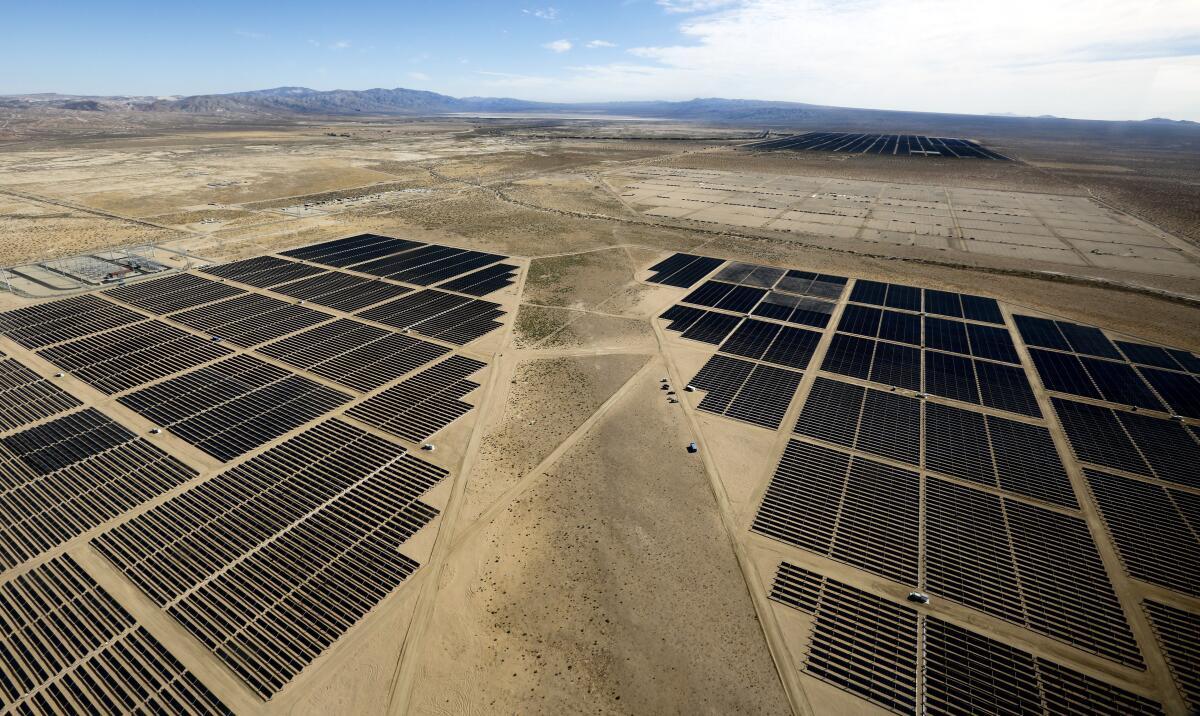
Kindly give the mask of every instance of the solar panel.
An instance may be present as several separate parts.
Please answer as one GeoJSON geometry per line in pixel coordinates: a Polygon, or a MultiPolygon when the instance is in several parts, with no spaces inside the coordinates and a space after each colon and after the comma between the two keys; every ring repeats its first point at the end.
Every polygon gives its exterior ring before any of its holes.
{"type": "Polygon", "coordinates": [[[1001,501],[994,495],[936,479],[928,479],[926,483],[925,506],[925,586],[929,591],[952,601],[969,606],[1019,624],[1025,623],[1022,602],[1001,501]]]}
{"type": "Polygon", "coordinates": [[[806,672],[840,688],[900,713],[912,713],[916,710],[917,648],[917,619],[915,611],[830,579],[825,584],[820,598],[804,664],[806,672]]]}
{"type": "Polygon", "coordinates": [[[1084,369],[1077,356],[1070,354],[1039,350],[1031,348],[1029,352],[1044,386],[1048,390],[1100,399],[1101,395],[1093,384],[1089,375],[1084,369]]]}
{"type": "Polygon", "coordinates": [[[866,393],[860,427],[855,446],[860,450],[887,457],[916,466],[919,462],[921,442],[921,400],[912,397],[870,389],[866,393]]]}
{"type": "Polygon", "coordinates": [[[772,291],[767,293],[759,303],[751,310],[752,315],[783,321],[799,325],[824,328],[828,325],[835,304],[822,299],[793,295],[772,291]]]}
{"type": "Polygon", "coordinates": [[[104,300],[93,293],[29,306],[0,313],[0,332],[26,348],[35,349],[145,320],[143,315],[104,300]]]}
{"type": "Polygon", "coordinates": [[[916,584],[917,572],[919,479],[915,473],[857,456],[851,457],[834,450],[790,439],[768,488],[752,528],[756,532],[905,583],[916,584]]]}
{"type": "Polygon", "coordinates": [[[688,288],[722,264],[725,260],[680,253],[677,253],[653,266],[649,269],[656,275],[650,277],[647,281],[684,288],[688,288]]]}
{"type": "Polygon", "coordinates": [[[825,579],[820,575],[784,562],[780,562],[772,586],[770,598],[781,603],[811,614],[815,613],[825,579]]]}
{"type": "Polygon", "coordinates": [[[281,255],[331,266],[340,267],[348,266],[374,258],[420,247],[423,243],[371,234],[361,234],[281,252],[281,255]]]}
{"type": "Polygon", "coordinates": [[[64,543],[197,476],[196,471],[90,407],[0,439],[0,514],[5,515],[0,527],[0,570],[12,568],[39,554],[64,543]]]}
{"type": "Polygon", "coordinates": [[[227,714],[233,713],[148,632],[136,624],[132,616],[68,556],[60,556],[0,585],[0,610],[8,616],[0,633],[0,650],[6,668],[0,679],[0,700],[11,713],[93,713],[97,714],[150,713],[227,714]],[[31,602],[39,607],[33,614],[28,611],[31,602]]]}
{"type": "Polygon", "coordinates": [[[1015,364],[1020,363],[1013,341],[1007,329],[998,327],[973,324],[966,324],[972,356],[1015,364]]]}
{"type": "Polygon", "coordinates": [[[957,318],[962,318],[963,314],[959,294],[931,289],[924,289],[924,306],[927,313],[957,318]]]}
{"type": "Polygon", "coordinates": [[[977,404],[981,402],[971,359],[955,355],[930,351],[924,351],[925,392],[960,401],[977,404]]]}
{"type": "Polygon", "coordinates": [[[879,331],[879,327],[883,311],[877,308],[848,304],[844,309],[837,328],[838,331],[870,337],[875,337],[879,331]]]}
{"type": "Polygon", "coordinates": [[[1194,596],[1200,596],[1200,540],[1197,536],[1197,524],[1189,524],[1185,505],[1180,503],[1180,496],[1186,501],[1187,493],[1086,468],[1085,474],[1103,518],[1127,572],[1134,578],[1194,596]]]}
{"type": "Polygon", "coordinates": [[[1123,429],[1114,412],[1110,409],[1053,397],[1052,402],[1074,453],[1080,461],[1129,471],[1140,474],[1150,474],[1148,467],[1123,429]]]}
{"type": "Polygon", "coordinates": [[[147,387],[119,398],[119,402],[220,460],[227,461],[279,436],[349,401],[350,396],[244,354],[230,357],[213,364],[147,387]]]}
{"type": "Polygon", "coordinates": [[[720,347],[721,352],[737,355],[753,359],[760,359],[774,340],[782,327],[781,325],[752,319],[745,319],[720,347]]]}
{"type": "Polygon", "coordinates": [[[925,427],[926,455],[926,467],[954,477],[995,487],[997,482],[983,414],[930,402],[926,406],[925,427]]]}
{"type": "Polygon", "coordinates": [[[962,322],[931,317],[925,317],[924,322],[924,345],[928,348],[962,354],[970,354],[970,350],[967,337],[966,324],[962,322]]]}
{"type": "Polygon", "coordinates": [[[440,363],[433,365],[347,411],[347,415],[412,442],[422,442],[470,410],[474,406],[460,400],[480,385],[466,378],[486,367],[485,363],[459,355],[455,355],[440,363]]]}
{"type": "Polygon", "coordinates": [[[504,256],[440,245],[432,244],[354,265],[354,270],[409,283],[426,286],[478,269],[501,260],[504,256]]]}
{"type": "Polygon", "coordinates": [[[1180,373],[1151,368],[1141,368],[1140,371],[1157,393],[1170,408],[1176,414],[1192,418],[1200,418],[1200,381],[1196,377],[1180,373]]]}
{"type": "Polygon", "coordinates": [[[113,394],[228,355],[230,350],[157,320],[149,320],[97,335],[87,336],[38,351],[39,355],[107,394],[113,394]]]}
{"type": "Polygon", "coordinates": [[[505,313],[497,303],[461,296],[432,289],[426,289],[374,307],[357,314],[362,318],[375,321],[400,329],[410,329],[420,334],[459,345],[463,345],[503,326],[497,319],[505,313]]]}
{"type": "Polygon", "coordinates": [[[375,436],[334,418],[308,430],[94,539],[94,547],[264,699],[269,699],[393,591],[419,566],[397,549],[438,513],[418,499],[448,473],[375,436]]]}
{"type": "Polygon", "coordinates": [[[1004,321],[998,303],[995,299],[965,294],[960,294],[964,319],[979,321],[1003,325],[1004,321]]]}
{"type": "Polygon", "coordinates": [[[12,358],[0,357],[0,430],[15,429],[80,406],[80,401],[12,358]]]}
{"type": "Polygon", "coordinates": [[[986,420],[999,483],[1001,489],[1072,509],[1078,508],[1073,488],[1048,430],[1042,426],[1019,422],[989,415],[986,420]]]}
{"type": "Polygon", "coordinates": [[[1022,650],[931,616],[924,620],[924,661],[925,709],[930,714],[961,714],[966,704],[972,713],[1023,714],[1059,713],[1084,713],[1117,716],[1137,714],[1162,714],[1161,705],[1022,650]]]}
{"type": "Polygon", "coordinates": [[[867,388],[822,377],[817,377],[810,390],[792,431],[797,434],[810,436],[850,448],[854,447],[862,405],[867,388]]]}
{"type": "Polygon", "coordinates": [[[974,363],[982,404],[988,407],[1016,413],[1032,417],[1041,417],[1042,413],[1024,370],[1018,367],[977,360],[974,363]]]}
{"type": "Polygon", "coordinates": [[[160,315],[192,307],[245,293],[242,289],[192,274],[176,274],[169,276],[118,287],[102,292],[106,295],[126,303],[160,315]]]}
{"type": "Polygon", "coordinates": [[[743,320],[738,316],[711,311],[700,317],[686,330],[681,334],[683,338],[716,345],[721,343],[734,329],[743,320]]]}
{"type": "Polygon", "coordinates": [[[912,311],[920,311],[922,304],[922,292],[920,288],[896,284],[889,284],[886,297],[883,304],[888,307],[912,311]]]}
{"type": "Polygon", "coordinates": [[[821,337],[820,333],[796,327],[784,326],[780,330],[775,339],[762,357],[762,360],[784,366],[801,370],[806,368],[812,356],[821,337]]]}
{"type": "Polygon", "coordinates": [[[1056,321],[1057,325],[1071,347],[1076,353],[1115,359],[1120,359],[1121,355],[1100,329],[1089,326],[1085,326],[1064,321],[1056,321]]]}
{"type": "Polygon", "coordinates": [[[801,373],[760,364],[754,367],[739,391],[724,412],[726,416],[755,424],[773,430],[779,426],[788,408],[802,377],[801,373]]]}
{"type": "MultiPolygon", "coordinates": [[[[912,314],[893,311],[883,311],[878,334],[879,338],[886,340],[899,342],[917,346],[921,344],[922,325],[920,316],[912,314]]],[[[851,308],[848,304],[847,309],[851,308]]]]}
{"type": "Polygon", "coordinates": [[[875,341],[843,334],[835,334],[827,350],[821,369],[828,372],[836,373],[862,379],[868,379],[875,346],[875,341]]]}
{"type": "Polygon", "coordinates": [[[412,292],[410,288],[378,279],[370,279],[337,271],[332,271],[275,287],[270,290],[284,295],[347,312],[353,312],[381,302],[412,292]]]}
{"type": "Polygon", "coordinates": [[[1158,479],[1200,489],[1200,448],[1194,428],[1187,427],[1180,423],[1142,414],[1114,411],[1115,415],[1151,469],[1152,474],[1158,479]]]}
{"type": "Polygon", "coordinates": [[[375,389],[420,367],[450,352],[448,348],[348,319],[340,319],[258,348],[259,352],[351,388],[365,392],[375,389]]]}
{"type": "Polygon", "coordinates": [[[1183,367],[1175,359],[1167,349],[1161,347],[1122,341],[1114,341],[1128,361],[1133,363],[1172,370],[1179,370],[1183,367]]]}
{"type": "Polygon", "coordinates": [[[1160,411],[1164,410],[1163,404],[1158,400],[1135,370],[1127,364],[1080,355],[1079,359],[1106,401],[1160,411]]]}
{"type": "Polygon", "coordinates": [[[666,310],[659,317],[670,322],[665,329],[680,332],[685,330],[708,312],[701,309],[677,304],[666,310]]]}
{"type": "Polygon", "coordinates": [[[877,343],[869,376],[870,380],[916,391],[921,388],[921,374],[920,351],[914,347],[882,342],[877,343]]]}
{"type": "Polygon", "coordinates": [[[1142,603],[1159,645],[1166,657],[1176,685],[1189,707],[1194,710],[1200,708],[1200,614],[1191,613],[1160,602],[1147,599],[1142,603]]]}
{"type": "Polygon", "coordinates": [[[266,288],[282,283],[323,273],[324,269],[271,256],[259,256],[244,260],[225,264],[209,266],[201,268],[202,272],[262,288],[266,288]]]}
{"type": "Polygon", "coordinates": [[[513,284],[518,270],[517,266],[500,263],[450,280],[439,284],[439,288],[477,296],[484,296],[513,284]]]}
{"type": "Polygon", "coordinates": [[[717,354],[712,356],[701,369],[689,382],[693,387],[708,392],[698,405],[699,409],[722,414],[756,365],[750,362],[717,354]]]}
{"type": "Polygon", "coordinates": [[[251,347],[330,319],[330,315],[304,307],[287,303],[261,294],[248,294],[173,314],[171,319],[191,328],[211,334],[240,346],[251,347]]]}
{"type": "Polygon", "coordinates": [[[879,282],[861,279],[857,279],[850,295],[850,301],[855,302],[882,306],[886,296],[888,284],[879,282]]]}
{"type": "Polygon", "coordinates": [[[1051,320],[1021,315],[1014,315],[1013,317],[1018,330],[1024,342],[1029,346],[1034,346],[1066,351],[1070,351],[1071,347],[1063,336],[1055,322],[1051,320]]]}

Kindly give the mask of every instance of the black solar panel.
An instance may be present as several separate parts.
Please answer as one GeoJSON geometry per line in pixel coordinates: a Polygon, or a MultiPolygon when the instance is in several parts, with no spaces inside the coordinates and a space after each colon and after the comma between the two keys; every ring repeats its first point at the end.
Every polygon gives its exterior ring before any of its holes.
{"type": "Polygon", "coordinates": [[[1089,374],[1105,400],[1116,403],[1161,411],[1165,408],[1134,369],[1128,364],[1084,356],[1080,356],[1079,360],[1089,374]]]}
{"type": "Polygon", "coordinates": [[[930,289],[924,289],[924,309],[927,313],[958,318],[963,317],[960,294],[930,289]]]}
{"type": "Polygon", "coordinates": [[[1122,341],[1115,341],[1116,345],[1129,361],[1137,364],[1174,370],[1184,369],[1167,349],[1161,347],[1122,341]]]}
{"type": "Polygon", "coordinates": [[[331,266],[340,267],[348,266],[371,259],[423,246],[423,243],[371,234],[362,234],[354,236],[338,239],[287,251],[280,252],[281,255],[331,266]]]}
{"type": "Polygon", "coordinates": [[[1116,348],[1100,329],[1094,327],[1081,325],[1063,321],[1056,321],[1060,330],[1072,349],[1077,353],[1115,359],[1120,359],[1121,355],[1116,348]]]}
{"type": "Polygon", "coordinates": [[[217,458],[227,461],[275,438],[349,401],[349,396],[247,355],[236,355],[205,367],[187,373],[118,398],[119,402],[217,458]]]}
{"type": "Polygon", "coordinates": [[[0,644],[5,668],[0,674],[0,702],[9,714],[53,714],[80,713],[107,714],[152,713],[227,714],[233,713],[148,632],[86,572],[65,554],[0,585],[0,612],[7,615],[0,644]]]}
{"type": "Polygon", "coordinates": [[[971,354],[977,357],[1000,361],[1019,365],[1020,361],[1011,337],[1007,329],[993,326],[987,326],[976,324],[966,324],[966,328],[970,342],[971,354]]]}
{"type": "Polygon", "coordinates": [[[1189,707],[1194,710],[1200,709],[1200,614],[1185,611],[1157,601],[1144,600],[1143,607],[1149,619],[1157,640],[1168,661],[1176,685],[1189,707]]]}
{"type": "Polygon", "coordinates": [[[760,359],[777,336],[782,326],[778,324],[750,319],[745,319],[720,347],[721,352],[737,355],[753,359],[760,359]]]}
{"type": "Polygon", "coordinates": [[[1194,428],[1189,428],[1178,422],[1142,414],[1114,411],[1115,415],[1150,467],[1153,476],[1165,481],[1172,482],[1195,488],[1200,488],[1200,445],[1194,428]]]}
{"type": "Polygon", "coordinates": [[[1013,317],[1017,328],[1023,340],[1027,345],[1067,351],[1072,349],[1059,330],[1055,322],[1051,320],[1021,315],[1014,315],[1013,317]]]}
{"type": "Polygon", "coordinates": [[[1048,430],[1044,427],[988,415],[986,419],[1000,489],[1070,508],[1078,507],[1072,486],[1048,430]]]}
{"type": "Polygon", "coordinates": [[[245,293],[242,289],[192,274],[176,274],[170,276],[136,283],[107,290],[105,294],[126,303],[160,315],[245,293]]]}
{"type": "Polygon", "coordinates": [[[90,407],[0,439],[0,539],[0,571],[12,568],[196,477],[196,471],[90,407]]]}
{"type": "Polygon", "coordinates": [[[517,266],[500,263],[441,283],[438,287],[446,290],[469,294],[475,296],[484,296],[513,284],[518,270],[517,266]]]}
{"type": "Polygon", "coordinates": [[[656,274],[647,281],[684,288],[688,288],[722,264],[725,260],[687,254],[677,253],[653,266],[649,269],[656,274]]]}
{"type": "Polygon", "coordinates": [[[1029,352],[1044,386],[1048,390],[1100,399],[1101,395],[1092,382],[1089,375],[1084,369],[1077,356],[1070,354],[1039,350],[1031,348],[1029,352]]]}
{"type": "Polygon", "coordinates": [[[708,392],[698,405],[700,409],[722,414],[756,365],[750,362],[717,354],[711,357],[701,369],[688,383],[694,387],[708,392]]]}
{"type": "MultiPolygon", "coordinates": [[[[922,325],[920,316],[912,314],[893,311],[883,311],[878,335],[880,339],[899,342],[917,346],[921,344],[922,325]]],[[[847,305],[847,310],[851,307],[847,305]]]]}
{"type": "Polygon", "coordinates": [[[889,284],[869,280],[859,279],[855,281],[849,300],[855,302],[883,306],[889,284]]]}
{"type": "Polygon", "coordinates": [[[450,352],[448,348],[348,319],[340,319],[258,348],[259,352],[359,391],[370,391],[406,374],[450,352]]]}
{"type": "Polygon", "coordinates": [[[920,288],[896,284],[889,284],[884,302],[886,307],[920,312],[922,304],[922,292],[920,288]]]}
{"type": "Polygon", "coordinates": [[[418,499],[448,473],[405,453],[404,449],[341,421],[331,419],[292,438],[96,538],[92,543],[103,555],[264,699],[269,699],[412,574],[418,565],[398,549],[438,513],[418,499]]]}
{"type": "Polygon", "coordinates": [[[1152,368],[1141,368],[1140,371],[1157,393],[1170,408],[1173,413],[1191,418],[1200,419],[1200,381],[1195,376],[1152,368]]]}
{"type": "Polygon", "coordinates": [[[199,270],[205,273],[263,288],[323,273],[324,269],[271,256],[260,256],[236,262],[205,267],[199,270]]]}
{"type": "Polygon", "coordinates": [[[378,279],[371,279],[336,271],[331,271],[320,275],[274,287],[271,290],[277,293],[347,312],[356,311],[410,292],[410,288],[378,279]]]}
{"type": "Polygon", "coordinates": [[[771,291],[750,311],[754,315],[805,326],[824,328],[828,325],[835,305],[825,300],[771,291]]]}
{"type": "Polygon", "coordinates": [[[772,586],[771,599],[811,614],[816,610],[823,586],[824,578],[820,575],[782,561],[777,570],[772,586]]]}
{"type": "Polygon", "coordinates": [[[29,424],[74,408],[80,405],[80,401],[12,358],[0,358],[0,430],[8,430],[29,424]]]}
{"type": "Polygon", "coordinates": [[[1003,318],[996,300],[991,298],[982,297],[966,294],[961,294],[961,300],[963,311],[963,317],[969,320],[979,321],[997,324],[1004,324],[1003,318]]]}
{"type": "Polygon", "coordinates": [[[850,333],[870,337],[877,336],[883,311],[877,308],[852,304],[848,304],[843,311],[837,330],[846,333],[850,333]]]}
{"type": "Polygon", "coordinates": [[[94,294],[86,294],[29,306],[0,313],[0,333],[27,348],[34,349],[145,320],[145,316],[105,300],[94,294]]]}
{"type": "Polygon", "coordinates": [[[332,317],[328,314],[285,302],[260,294],[248,294],[173,314],[171,319],[191,328],[208,333],[243,347],[251,347],[296,331],[316,325],[332,317]]]}
{"type": "Polygon", "coordinates": [[[1024,370],[1018,367],[976,360],[974,364],[983,405],[1032,417],[1041,417],[1042,413],[1024,370]]]}
{"type": "Polygon", "coordinates": [[[716,345],[721,343],[734,329],[742,321],[742,317],[711,311],[700,317],[686,330],[682,334],[683,338],[716,345]]]}
{"type": "Polygon", "coordinates": [[[1081,461],[1124,470],[1140,474],[1150,474],[1148,467],[1121,426],[1114,411],[1110,409],[1053,397],[1052,402],[1076,456],[1081,461]]]}
{"type": "Polygon", "coordinates": [[[932,317],[926,317],[924,321],[924,345],[928,348],[962,354],[970,354],[970,349],[967,338],[966,323],[932,317]]]}
{"type": "Polygon", "coordinates": [[[230,354],[228,349],[157,320],[151,320],[121,328],[99,335],[88,336],[41,350],[39,355],[107,394],[113,394],[202,364],[230,354]]]}
{"type": "Polygon", "coordinates": [[[821,333],[796,327],[784,326],[780,330],[775,339],[762,357],[762,360],[792,368],[802,370],[806,368],[812,356],[821,337],[821,333]]]}
{"type": "Polygon", "coordinates": [[[470,298],[432,289],[425,289],[376,306],[358,314],[362,318],[375,321],[400,329],[410,329],[420,334],[460,345],[470,342],[502,326],[498,319],[505,314],[498,303],[470,298]]]}
{"type": "Polygon", "coordinates": [[[926,467],[944,474],[994,487],[997,483],[992,456],[985,427],[985,416],[976,412],[929,402],[926,406],[925,426],[926,430],[926,467]]]}
{"type": "Polygon", "coordinates": [[[1134,578],[1194,596],[1200,596],[1200,540],[1194,518],[1190,525],[1186,507],[1187,493],[1086,468],[1085,475],[1127,572],[1134,578]]]}
{"type": "Polygon", "coordinates": [[[696,321],[707,313],[702,309],[677,304],[669,308],[659,317],[670,322],[665,329],[680,332],[684,331],[696,321]]]}
{"type": "Polygon", "coordinates": [[[347,411],[347,415],[412,442],[418,443],[426,440],[462,415],[470,411],[473,406],[460,399],[478,388],[479,384],[466,378],[486,367],[485,363],[459,355],[455,355],[418,373],[347,411]]]}
{"type": "Polygon", "coordinates": [[[773,430],[779,427],[800,382],[802,375],[793,371],[760,364],[754,367],[739,391],[724,412],[726,416],[755,424],[773,430]]]}
{"type": "Polygon", "coordinates": [[[868,379],[875,346],[875,341],[843,334],[835,334],[827,350],[821,369],[828,372],[836,373],[862,379],[868,379]]]}
{"type": "Polygon", "coordinates": [[[925,383],[925,392],[965,402],[977,404],[981,402],[971,359],[951,354],[926,351],[924,355],[925,383]]]}
{"type": "Polygon", "coordinates": [[[715,307],[734,289],[738,287],[734,284],[725,283],[709,280],[681,299],[683,302],[702,306],[715,307]]]}

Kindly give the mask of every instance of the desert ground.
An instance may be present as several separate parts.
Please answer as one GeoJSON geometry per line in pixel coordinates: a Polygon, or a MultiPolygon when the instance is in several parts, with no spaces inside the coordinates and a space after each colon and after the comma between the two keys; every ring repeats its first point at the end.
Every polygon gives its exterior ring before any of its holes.
{"type": "MultiPolygon", "coordinates": [[[[104,525],[45,553],[70,555],[237,713],[713,713],[887,713],[801,669],[811,617],[767,599],[781,557],[874,593],[903,598],[898,586],[841,563],[784,546],[748,530],[788,436],[697,410],[700,395],[680,392],[713,351],[665,330],[658,316],[686,291],[648,282],[648,267],[675,252],[992,297],[1013,312],[1100,326],[1112,334],[1200,353],[1200,162],[1165,150],[1070,144],[1019,137],[987,138],[1015,162],[748,152],[742,146],[758,128],[698,128],[687,124],[448,117],[189,126],[132,121],[116,125],[27,127],[0,140],[0,266],[8,266],[0,309],[9,310],[100,288],[71,274],[83,255],[111,259],[132,254],[183,271],[367,232],[506,255],[519,269],[516,283],[493,297],[506,311],[503,328],[461,349],[487,364],[468,400],[475,409],[437,435],[437,451],[421,455],[452,475],[425,498],[441,514],[404,546],[421,568],[269,701],[263,700],[89,545],[104,525]]],[[[956,604],[935,612],[1163,703],[1168,713],[1187,713],[1145,618],[1132,619],[1149,670],[1133,671],[956,604]]],[[[86,384],[66,375],[64,388],[143,435],[153,423],[86,384]]],[[[216,460],[168,433],[160,444],[199,470],[197,485],[224,469],[216,460]]],[[[0,348],[47,378],[58,368],[6,338],[0,348]]],[[[1127,611],[1149,590],[1118,574],[1113,583],[1127,611]]],[[[1166,596],[1178,608],[1200,611],[1195,597],[1166,596]]],[[[1121,572],[1114,550],[1101,539],[1107,568],[1121,572]]],[[[112,521],[130,520],[175,492],[112,521]]],[[[1094,534],[1104,531],[1093,508],[1086,513],[1094,534]]],[[[796,397],[783,424],[794,423],[802,401],[796,397]]],[[[37,564],[37,559],[0,577],[1,583],[37,564]]]]}

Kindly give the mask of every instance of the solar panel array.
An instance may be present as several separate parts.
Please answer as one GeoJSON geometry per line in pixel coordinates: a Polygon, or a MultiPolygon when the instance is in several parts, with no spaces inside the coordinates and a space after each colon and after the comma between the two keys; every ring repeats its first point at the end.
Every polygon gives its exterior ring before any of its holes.
{"type": "Polygon", "coordinates": [[[802,377],[801,373],[761,363],[756,363],[717,354],[713,356],[688,384],[708,392],[699,404],[699,409],[733,418],[771,429],[778,428],[798,387],[802,377]]]}
{"type": "Polygon", "coordinates": [[[349,319],[339,319],[260,347],[258,352],[359,391],[368,392],[394,380],[450,352],[446,347],[349,319]]]}
{"type": "Polygon", "coordinates": [[[1200,614],[1189,612],[1152,600],[1145,600],[1143,605],[1157,640],[1165,654],[1174,679],[1189,708],[1200,709],[1200,614]]]}
{"type": "Polygon", "coordinates": [[[0,431],[15,429],[80,406],[80,401],[16,360],[0,354],[0,431]]]}
{"type": "Polygon", "coordinates": [[[1111,340],[1099,328],[1067,322],[1016,314],[1014,319],[1024,342],[1030,347],[1030,353],[1044,386],[1051,391],[1106,401],[1118,405],[1146,409],[1200,419],[1200,359],[1185,351],[1111,340]]]}
{"type": "Polygon", "coordinates": [[[290,439],[94,539],[93,546],[198,639],[264,699],[270,698],[405,580],[419,565],[397,550],[407,539],[436,516],[437,511],[418,499],[448,473],[405,452],[404,448],[333,418],[290,439]]]}
{"type": "Polygon", "coordinates": [[[1156,702],[968,629],[783,561],[779,566],[771,588],[771,599],[814,616],[804,651],[803,669],[808,674],[897,713],[963,714],[970,713],[1035,714],[1081,713],[1121,715],[1163,713],[1156,702]]]}
{"type": "Polygon", "coordinates": [[[218,459],[228,461],[273,439],[349,401],[350,396],[243,353],[120,397],[119,402],[218,459]]]}
{"type": "Polygon", "coordinates": [[[232,714],[228,709],[99,585],[68,556],[60,556],[0,585],[0,706],[7,712],[23,714],[93,713],[98,714],[157,713],[184,714],[232,714]]]}
{"type": "Polygon", "coordinates": [[[689,288],[725,261],[719,259],[682,253],[676,253],[652,266],[648,269],[654,274],[647,280],[650,282],[684,288],[689,288]]]}
{"type": "Polygon", "coordinates": [[[897,134],[827,132],[809,132],[801,134],[767,139],[747,144],[745,148],[763,151],[817,151],[838,153],[957,158],[975,158],[1007,161],[1010,159],[969,139],[897,134]]]}
{"type": "Polygon", "coordinates": [[[93,408],[89,408],[0,438],[0,572],[56,547],[197,476],[195,470],[136,435],[93,408]]]}
{"type": "Polygon", "coordinates": [[[467,379],[487,365],[481,362],[458,354],[410,377],[348,410],[347,415],[414,443],[422,442],[474,407],[460,399],[478,388],[479,384],[467,379]]]}
{"type": "MultiPolygon", "coordinates": [[[[447,475],[446,470],[413,456],[395,438],[370,432],[355,420],[419,443],[472,408],[460,399],[479,386],[468,378],[487,365],[450,349],[501,326],[500,305],[477,298],[512,285],[520,270],[497,255],[368,235],[204,268],[202,275],[183,273],[0,313],[0,333],[221,461],[232,461],[282,438],[286,439],[204,481],[196,470],[91,407],[19,361],[0,356],[0,572],[38,565],[0,583],[0,710],[22,713],[228,713],[224,706],[127,614],[111,634],[96,594],[70,597],[61,613],[32,586],[34,576],[71,561],[69,556],[45,558],[91,532],[95,548],[265,700],[270,698],[399,586],[419,565],[400,548],[439,513],[419,498],[447,475]],[[172,491],[177,496],[114,527],[111,522],[172,491]],[[300,305],[308,302],[346,313],[373,313],[362,321],[300,305]],[[353,418],[328,417],[358,400],[353,418]],[[439,285],[439,289],[418,290],[395,281],[439,285]],[[5,590],[30,601],[12,607],[5,590]]],[[[73,585],[59,569],[48,587],[61,591],[73,585]]]]}

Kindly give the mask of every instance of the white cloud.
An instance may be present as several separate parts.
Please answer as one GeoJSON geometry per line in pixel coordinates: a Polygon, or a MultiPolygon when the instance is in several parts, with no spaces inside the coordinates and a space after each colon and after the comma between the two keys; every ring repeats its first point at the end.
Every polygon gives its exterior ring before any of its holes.
{"type": "Polygon", "coordinates": [[[554,7],[545,7],[547,8],[523,9],[521,13],[545,20],[554,20],[558,18],[559,10],[554,7]]]}
{"type": "Polygon", "coordinates": [[[586,47],[594,49],[597,48],[612,48],[618,46],[614,43],[609,41],[599,39],[595,39],[586,43],[586,47]]]}
{"type": "Polygon", "coordinates": [[[574,76],[563,79],[557,99],[608,99],[619,86],[624,97],[641,99],[716,96],[785,100],[847,106],[976,113],[1001,112],[1120,119],[1160,115],[1200,120],[1200,1],[1180,0],[974,0],[658,0],[667,12],[697,12],[679,24],[686,43],[634,48],[629,52],[639,60],[578,68],[574,76]]]}
{"type": "Polygon", "coordinates": [[[430,76],[425,73],[417,71],[407,72],[407,77],[412,80],[420,82],[425,82],[431,80],[430,76]]]}
{"type": "Polygon", "coordinates": [[[558,80],[548,77],[488,71],[477,71],[477,73],[485,78],[483,82],[485,87],[500,89],[518,89],[527,90],[537,88],[553,87],[558,84],[558,80]]]}
{"type": "Polygon", "coordinates": [[[266,39],[270,36],[260,32],[250,31],[238,29],[234,31],[235,35],[248,39],[252,39],[257,40],[266,39]]]}
{"type": "Polygon", "coordinates": [[[556,53],[564,53],[572,49],[573,45],[568,39],[559,39],[542,45],[543,47],[556,53]]]}
{"type": "Polygon", "coordinates": [[[351,47],[352,45],[349,41],[340,40],[330,44],[328,47],[336,50],[347,49],[351,47]]]}

